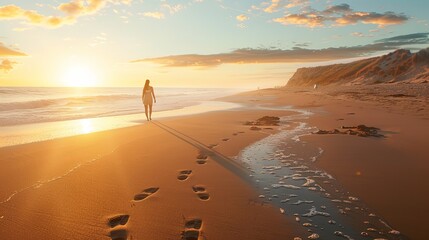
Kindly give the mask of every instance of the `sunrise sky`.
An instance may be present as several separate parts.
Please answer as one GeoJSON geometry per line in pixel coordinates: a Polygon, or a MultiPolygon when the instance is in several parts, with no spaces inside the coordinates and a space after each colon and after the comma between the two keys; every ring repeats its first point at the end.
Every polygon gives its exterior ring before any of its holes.
{"type": "Polygon", "coordinates": [[[22,1],[2,0],[0,4],[0,86],[141,86],[146,78],[152,79],[155,86],[210,87],[238,87],[247,88],[283,86],[297,67],[347,61],[354,58],[378,55],[400,48],[419,49],[428,47],[429,39],[429,1],[423,0],[318,0],[314,1],[304,0],[160,0],[46,0],[22,1]]]}

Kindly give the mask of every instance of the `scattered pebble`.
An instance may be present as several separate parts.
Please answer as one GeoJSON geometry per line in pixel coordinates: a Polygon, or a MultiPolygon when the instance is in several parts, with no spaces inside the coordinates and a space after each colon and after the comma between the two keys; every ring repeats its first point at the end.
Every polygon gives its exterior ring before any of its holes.
{"type": "Polygon", "coordinates": [[[308,235],[308,239],[318,239],[319,237],[319,235],[315,233],[311,234],[309,237],[308,235]]]}
{"type": "Polygon", "coordinates": [[[313,225],[310,223],[303,223],[303,226],[306,227],[310,227],[313,225]]]}
{"type": "Polygon", "coordinates": [[[312,217],[317,215],[326,216],[326,217],[330,216],[330,214],[326,212],[321,212],[316,210],[316,207],[313,206],[309,211],[308,213],[304,214],[302,214],[302,216],[307,217],[312,217]]]}
{"type": "Polygon", "coordinates": [[[389,234],[398,235],[402,234],[398,231],[396,230],[391,229],[393,230],[389,231],[389,234]]]}
{"type": "Polygon", "coordinates": [[[286,211],[282,208],[279,209],[281,214],[284,214],[285,212],[286,211]]]}
{"type": "Polygon", "coordinates": [[[357,201],[360,200],[356,197],[349,196],[349,200],[353,201],[357,201]]]}
{"type": "Polygon", "coordinates": [[[370,235],[366,232],[361,232],[361,236],[362,236],[366,237],[370,235]]]}
{"type": "Polygon", "coordinates": [[[310,201],[306,200],[302,201],[303,200],[299,200],[293,203],[290,204],[295,205],[299,205],[305,203],[305,204],[309,204],[314,203],[314,201],[310,201]]]}

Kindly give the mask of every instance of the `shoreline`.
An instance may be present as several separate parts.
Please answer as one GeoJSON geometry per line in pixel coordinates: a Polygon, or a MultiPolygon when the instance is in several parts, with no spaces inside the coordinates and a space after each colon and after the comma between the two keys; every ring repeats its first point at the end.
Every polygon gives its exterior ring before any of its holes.
{"type": "MultiPolygon", "coordinates": [[[[277,132],[276,128],[259,131],[253,131],[243,123],[268,115],[285,117],[289,105],[316,113],[304,122],[319,129],[329,130],[345,125],[369,124],[368,126],[380,127],[387,139],[377,139],[343,135],[309,135],[302,137],[303,141],[322,147],[323,152],[314,163],[304,163],[327,172],[337,179],[348,195],[356,196],[376,214],[404,235],[388,235],[389,239],[413,239],[425,235],[425,221],[417,227],[411,219],[424,219],[424,212],[421,208],[427,200],[418,189],[425,189],[425,183],[420,182],[418,188],[410,189],[418,178],[424,177],[428,165],[423,161],[425,156],[423,139],[426,133],[420,128],[426,120],[421,110],[417,115],[405,116],[398,114],[402,105],[385,107],[387,103],[362,105],[354,99],[346,99],[340,103],[320,92],[304,92],[294,89],[270,89],[239,94],[221,99],[242,104],[242,108],[162,119],[161,123],[186,136],[181,138],[159,129],[155,124],[147,124],[30,144],[0,148],[1,164],[7,168],[3,169],[0,181],[9,183],[0,193],[2,197],[26,186],[31,188],[13,196],[11,201],[0,203],[0,232],[6,236],[22,238],[24,233],[5,233],[6,228],[13,228],[10,213],[20,220],[32,217],[35,209],[55,215],[60,212],[63,219],[74,215],[63,208],[52,210],[45,201],[63,202],[61,206],[70,200],[61,196],[59,201],[51,192],[62,192],[76,202],[69,202],[71,210],[80,204],[100,205],[97,209],[79,213],[76,217],[87,219],[85,223],[94,225],[96,230],[67,223],[52,233],[42,231],[39,236],[60,236],[68,228],[78,228],[84,239],[110,235],[105,223],[109,217],[123,212],[132,220],[123,227],[128,235],[139,238],[160,235],[177,238],[183,228],[183,218],[201,217],[204,225],[199,236],[227,239],[248,238],[256,239],[305,237],[309,235],[301,224],[290,217],[284,217],[275,204],[261,200],[259,191],[232,170],[224,167],[220,158],[233,159],[246,147],[277,132]],[[144,182],[147,187],[159,187],[160,192],[141,203],[131,201],[133,192],[142,191],[138,184],[144,182]],[[136,218],[139,214],[145,215],[168,229],[155,227],[148,219],[136,218]],[[67,186],[85,186],[86,192],[71,187],[71,193],[66,193],[60,188],[67,186]],[[192,170],[183,182],[175,178],[184,170],[192,170]],[[169,196],[176,198],[179,209],[169,207],[169,196]],[[413,166],[403,160],[420,153],[413,166]],[[64,177],[55,178],[77,166],[81,168],[64,177]],[[207,148],[200,148],[184,138],[193,139],[207,148]],[[10,212],[23,204],[27,206],[25,211],[10,212]],[[412,166],[414,176],[400,170],[412,166]],[[208,196],[209,200],[195,199],[195,195],[208,196]],[[192,189],[197,186],[203,190],[192,195],[192,189]],[[412,196],[419,204],[410,204],[408,196],[412,196]],[[45,186],[41,178],[54,181],[45,186]],[[77,200],[72,195],[85,196],[85,200],[77,200]],[[29,199],[36,200],[38,204],[28,204],[29,199]],[[148,207],[136,208],[147,202],[148,207]],[[100,236],[100,228],[107,229],[100,236]],[[385,181],[379,181],[381,172],[385,181]],[[113,178],[121,184],[108,181],[113,178]],[[140,162],[141,158],[147,159],[147,163],[140,162]],[[30,167],[33,171],[26,170],[23,166],[30,167]],[[57,162],[58,157],[62,158],[61,163],[57,162]],[[100,159],[90,163],[87,160],[100,159]],[[108,180],[107,185],[100,179],[108,180]],[[23,180],[17,176],[27,176],[23,180]],[[383,121],[387,117],[391,122],[383,121]],[[94,195],[103,196],[104,200],[94,195]],[[188,204],[195,205],[195,210],[188,204]],[[228,229],[227,234],[221,229],[228,229]],[[142,233],[143,229],[149,233],[142,233]]],[[[286,206],[286,215],[292,214],[286,206]]],[[[42,220],[46,224],[51,224],[49,220],[42,220]]]]}
{"type": "MultiPolygon", "coordinates": [[[[86,134],[90,133],[123,128],[138,125],[146,122],[144,112],[137,114],[133,114],[103,117],[78,119],[50,122],[40,122],[28,124],[5,126],[0,127],[0,148],[36,142],[86,134]]],[[[198,104],[170,110],[155,112],[152,113],[158,119],[162,119],[174,117],[198,114],[206,112],[227,110],[240,107],[240,105],[226,102],[214,101],[203,101],[198,104]]]]}
{"type": "Polygon", "coordinates": [[[385,85],[370,86],[328,87],[315,90],[307,88],[292,88],[270,89],[247,93],[229,99],[238,102],[240,98],[249,103],[255,102],[276,106],[285,104],[301,108],[312,109],[317,113],[306,121],[320,130],[331,131],[335,129],[340,129],[344,126],[356,126],[362,124],[367,126],[381,128],[380,133],[386,136],[383,140],[371,137],[362,137],[340,134],[330,134],[326,135],[314,134],[302,138],[306,142],[320,146],[324,149],[323,155],[314,163],[316,167],[324,170],[333,175],[345,189],[363,201],[377,215],[382,217],[395,229],[400,230],[404,239],[423,239],[427,232],[425,228],[429,223],[424,213],[429,211],[425,203],[429,197],[421,192],[429,187],[428,183],[420,180],[426,178],[426,174],[429,169],[429,155],[426,149],[426,139],[429,131],[426,127],[429,119],[429,111],[426,107],[429,102],[428,86],[419,84],[385,85]]]}

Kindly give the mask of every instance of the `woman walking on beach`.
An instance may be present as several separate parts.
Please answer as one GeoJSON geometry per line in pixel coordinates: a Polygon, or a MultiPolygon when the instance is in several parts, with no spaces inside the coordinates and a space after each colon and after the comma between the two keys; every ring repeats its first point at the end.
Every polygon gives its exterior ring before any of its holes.
{"type": "Polygon", "coordinates": [[[144,105],[145,109],[145,114],[147,118],[148,121],[151,120],[152,110],[152,106],[154,101],[156,104],[156,98],[154,92],[153,87],[148,84],[150,84],[150,80],[147,79],[144,86],[142,93],[142,101],[144,105]],[[149,109],[149,116],[148,113],[148,107],[149,109]]]}

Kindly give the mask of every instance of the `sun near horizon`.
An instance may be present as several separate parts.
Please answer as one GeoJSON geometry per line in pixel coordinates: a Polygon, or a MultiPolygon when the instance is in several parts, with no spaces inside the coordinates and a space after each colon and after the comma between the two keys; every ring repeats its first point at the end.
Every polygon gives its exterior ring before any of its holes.
{"type": "Polygon", "coordinates": [[[428,45],[428,18],[425,9],[429,6],[429,2],[418,1],[414,5],[398,0],[392,1],[382,0],[375,4],[356,1],[276,1],[234,1],[230,2],[210,0],[154,1],[117,0],[21,1],[4,0],[0,5],[0,85],[5,86],[100,87],[141,87],[143,79],[152,79],[154,85],[166,87],[224,87],[259,88],[283,86],[299,67],[320,65],[329,62],[341,63],[350,59],[374,56],[400,48],[421,49],[428,45]]]}

